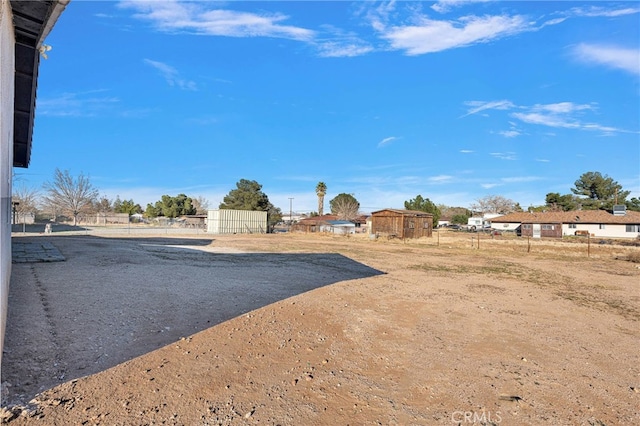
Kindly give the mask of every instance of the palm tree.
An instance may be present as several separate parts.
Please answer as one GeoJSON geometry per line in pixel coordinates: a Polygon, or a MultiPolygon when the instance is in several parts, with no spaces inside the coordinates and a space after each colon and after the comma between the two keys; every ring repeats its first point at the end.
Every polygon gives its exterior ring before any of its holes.
{"type": "Polygon", "coordinates": [[[323,182],[319,182],[316,187],[316,193],[318,197],[318,212],[319,216],[323,216],[324,197],[326,194],[327,187],[325,183],[323,182]]]}

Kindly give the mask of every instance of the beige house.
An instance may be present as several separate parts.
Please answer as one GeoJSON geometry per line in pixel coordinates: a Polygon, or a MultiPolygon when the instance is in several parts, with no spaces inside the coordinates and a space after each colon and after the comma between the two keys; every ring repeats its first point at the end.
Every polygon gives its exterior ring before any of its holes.
{"type": "Polygon", "coordinates": [[[491,227],[496,230],[507,231],[514,231],[523,236],[540,237],[558,237],[580,235],[589,235],[593,237],[610,238],[638,238],[640,234],[640,212],[628,211],[623,209],[615,214],[602,210],[586,210],[562,212],[517,212],[491,219],[491,227]]]}

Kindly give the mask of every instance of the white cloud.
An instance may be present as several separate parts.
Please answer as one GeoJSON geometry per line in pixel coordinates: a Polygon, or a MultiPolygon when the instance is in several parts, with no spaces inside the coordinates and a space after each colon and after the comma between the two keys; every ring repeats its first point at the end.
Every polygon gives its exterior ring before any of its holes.
{"type": "Polygon", "coordinates": [[[501,185],[497,183],[483,183],[485,184],[480,184],[481,187],[485,189],[490,189],[501,185]]]}
{"type": "Polygon", "coordinates": [[[67,92],[54,97],[40,97],[37,101],[37,111],[39,115],[47,116],[68,117],[89,117],[99,115],[104,115],[106,110],[110,110],[114,105],[119,104],[120,100],[116,97],[110,96],[100,96],[99,94],[106,92],[105,90],[95,90],[91,91],[72,93],[67,92]]]}
{"type": "Polygon", "coordinates": [[[197,34],[217,36],[240,37],[271,37],[307,41],[314,37],[315,32],[304,28],[282,24],[289,16],[277,13],[265,13],[261,14],[222,9],[206,9],[203,2],[187,3],[175,1],[130,1],[120,2],[121,7],[137,10],[134,17],[150,21],[161,31],[174,32],[191,32],[197,34]]]}
{"type": "Polygon", "coordinates": [[[430,7],[435,11],[441,13],[445,13],[455,8],[458,8],[468,4],[477,3],[481,3],[488,2],[494,0],[439,0],[434,4],[430,7]]]}
{"type": "Polygon", "coordinates": [[[518,176],[516,177],[508,177],[499,179],[503,182],[508,183],[516,183],[531,182],[540,180],[543,178],[536,176],[518,176]]]}
{"type": "Polygon", "coordinates": [[[148,59],[144,59],[144,62],[158,70],[165,79],[170,86],[176,86],[181,89],[194,91],[197,90],[197,86],[195,82],[187,80],[180,78],[179,73],[176,69],[164,63],[148,59]]]}
{"type": "Polygon", "coordinates": [[[473,150],[469,150],[463,149],[464,150],[460,150],[459,152],[465,154],[473,153],[474,152],[473,150]]]}
{"type": "MultiPolygon", "coordinates": [[[[583,123],[578,117],[597,110],[597,103],[583,104],[568,102],[561,102],[546,104],[536,104],[532,106],[518,106],[507,100],[498,101],[467,101],[463,104],[471,107],[463,117],[479,113],[486,110],[502,110],[517,109],[521,111],[509,113],[509,116],[528,124],[540,125],[557,128],[599,131],[608,136],[617,133],[634,133],[630,131],[596,123],[583,123]]],[[[523,134],[513,121],[509,121],[511,129],[498,132],[503,137],[515,137],[523,134]]]]}
{"type": "Polygon", "coordinates": [[[640,49],[623,48],[617,46],[582,43],[573,48],[573,53],[576,58],[583,62],[595,65],[603,65],[611,68],[618,69],[637,75],[640,74],[640,49]]]}
{"type": "Polygon", "coordinates": [[[535,111],[545,111],[550,112],[556,114],[566,114],[578,111],[591,110],[595,110],[595,104],[575,104],[571,102],[559,102],[561,103],[545,104],[538,104],[534,105],[531,109],[535,111]]]}
{"type": "Polygon", "coordinates": [[[361,56],[371,52],[375,49],[373,47],[364,43],[346,43],[338,41],[329,41],[323,42],[317,44],[320,57],[350,57],[361,56]]]}
{"type": "Polygon", "coordinates": [[[516,107],[513,103],[507,100],[501,100],[497,101],[488,101],[490,102],[482,101],[466,101],[464,104],[471,107],[463,117],[479,113],[480,112],[491,109],[504,110],[510,109],[516,107]]]}
{"type": "Polygon", "coordinates": [[[386,146],[387,145],[394,141],[399,139],[398,137],[393,136],[385,138],[379,142],[377,146],[380,147],[386,146]]]}
{"type": "Polygon", "coordinates": [[[520,15],[514,16],[469,16],[463,17],[456,21],[441,21],[429,19],[423,16],[416,17],[418,24],[414,25],[392,27],[383,31],[381,37],[389,41],[392,49],[404,50],[407,55],[418,55],[442,51],[449,49],[463,47],[479,43],[484,43],[533,29],[532,24],[520,15]]]}
{"type": "Polygon", "coordinates": [[[580,128],[580,125],[577,121],[569,120],[567,118],[552,114],[545,114],[534,112],[528,113],[513,113],[512,116],[526,123],[543,125],[552,127],[567,128],[580,128]]]}
{"type": "Polygon", "coordinates": [[[606,8],[598,6],[592,6],[587,8],[578,7],[570,9],[570,14],[575,16],[590,17],[616,17],[639,13],[640,13],[640,8],[636,7],[632,8],[631,7],[619,9],[613,8],[606,8]]]}
{"type": "Polygon", "coordinates": [[[437,175],[439,176],[434,176],[430,177],[427,179],[429,182],[440,183],[445,183],[451,181],[453,178],[453,176],[447,175],[437,175]]]}
{"type": "Polygon", "coordinates": [[[521,134],[519,131],[515,130],[510,130],[506,131],[500,131],[499,134],[505,137],[510,138],[516,137],[520,135],[521,134]]]}
{"type": "Polygon", "coordinates": [[[503,160],[507,160],[512,161],[517,159],[516,154],[513,152],[508,152],[504,153],[500,152],[492,152],[494,153],[490,153],[490,155],[496,158],[503,160]]]}

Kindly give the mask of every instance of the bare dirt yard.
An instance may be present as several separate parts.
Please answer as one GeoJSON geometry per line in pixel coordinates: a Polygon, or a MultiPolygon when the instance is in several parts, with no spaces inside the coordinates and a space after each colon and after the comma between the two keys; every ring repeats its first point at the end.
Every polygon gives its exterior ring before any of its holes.
{"type": "Polygon", "coordinates": [[[409,241],[321,235],[283,234],[182,237],[72,236],[35,236],[28,239],[46,238],[64,254],[65,262],[14,264],[3,366],[3,421],[15,425],[289,425],[640,425],[640,248],[604,242],[532,240],[503,236],[476,235],[443,231],[432,238],[409,241]]]}

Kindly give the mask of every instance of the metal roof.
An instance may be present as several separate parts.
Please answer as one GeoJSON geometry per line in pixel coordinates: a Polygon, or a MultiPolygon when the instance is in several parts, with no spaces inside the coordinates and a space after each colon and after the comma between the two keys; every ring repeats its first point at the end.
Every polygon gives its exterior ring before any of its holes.
{"type": "Polygon", "coordinates": [[[412,210],[387,208],[388,209],[384,209],[372,212],[372,216],[374,216],[379,213],[387,211],[406,216],[413,216],[422,217],[433,216],[432,214],[427,212],[421,211],[412,210]]]}
{"type": "Polygon", "coordinates": [[[36,100],[36,93],[40,51],[44,40],[55,24],[58,18],[70,0],[11,0],[15,37],[15,86],[14,109],[14,150],[13,167],[28,167],[30,159],[34,120],[36,100]]]}

